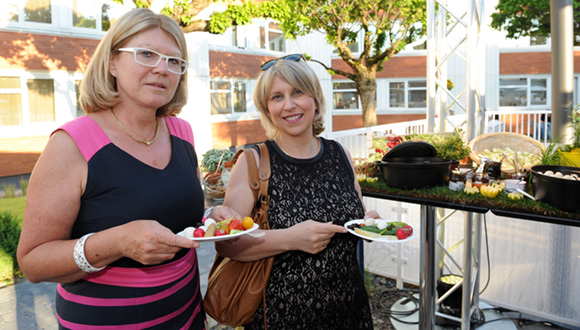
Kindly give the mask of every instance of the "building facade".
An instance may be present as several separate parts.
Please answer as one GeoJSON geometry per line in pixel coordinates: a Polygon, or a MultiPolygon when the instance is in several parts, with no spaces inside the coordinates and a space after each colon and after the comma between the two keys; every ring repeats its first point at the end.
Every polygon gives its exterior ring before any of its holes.
{"type": "MultiPolygon", "coordinates": [[[[83,1],[77,0],[8,0],[0,16],[0,177],[15,176],[29,173],[51,132],[62,124],[84,114],[77,103],[78,87],[87,64],[99,41],[115,18],[132,8],[129,4],[120,5],[108,0],[83,1]]],[[[266,137],[260,124],[258,112],[252,101],[253,89],[260,64],[266,60],[290,53],[304,53],[334,68],[348,69],[321,33],[316,33],[293,40],[285,40],[275,21],[255,20],[251,25],[232,28],[222,35],[195,32],[187,35],[190,62],[189,77],[189,102],[180,115],[191,123],[194,129],[196,147],[200,155],[210,148],[225,148],[263,141],[266,137]]],[[[535,41],[528,38],[516,41],[506,40],[501,32],[487,31],[488,46],[486,65],[487,78],[486,111],[503,110],[544,110],[549,108],[551,85],[549,40],[535,41]]],[[[420,41],[385,62],[384,69],[377,74],[377,112],[379,124],[424,119],[426,111],[426,52],[422,47],[425,41],[420,41]]],[[[341,76],[330,76],[319,64],[311,63],[321,81],[327,100],[326,131],[337,131],[362,127],[362,112],[353,82],[341,76]]],[[[465,80],[461,69],[450,67],[449,77],[458,93],[465,80]]],[[[207,9],[206,15],[220,7],[214,4],[207,9]]],[[[358,52],[361,43],[354,43],[352,50],[358,52]]],[[[575,52],[575,63],[580,60],[580,52],[575,52]]],[[[575,104],[580,103],[575,92],[575,104]]],[[[579,62],[574,69],[580,71],[579,62]]]]}

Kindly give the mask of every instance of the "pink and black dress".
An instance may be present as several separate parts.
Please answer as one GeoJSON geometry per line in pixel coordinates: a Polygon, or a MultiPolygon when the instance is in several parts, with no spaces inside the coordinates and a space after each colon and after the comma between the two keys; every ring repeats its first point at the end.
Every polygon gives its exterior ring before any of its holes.
{"type": "MultiPolygon", "coordinates": [[[[81,198],[81,206],[71,234],[72,239],[79,238],[88,233],[97,232],[139,219],[154,219],[176,233],[201,221],[204,210],[204,197],[197,174],[197,157],[194,149],[192,129],[188,123],[175,117],[165,117],[171,136],[172,151],[170,163],[163,169],[156,169],[140,161],[113,144],[97,123],[87,116],[82,116],[60,127],[73,138],[88,164],[87,188],[81,198]]],[[[204,329],[205,315],[202,305],[196,249],[183,249],[172,260],[157,266],[145,266],[131,259],[123,258],[107,266],[104,270],[91,274],[76,282],[59,284],[57,289],[56,310],[61,329],[204,329]]]]}

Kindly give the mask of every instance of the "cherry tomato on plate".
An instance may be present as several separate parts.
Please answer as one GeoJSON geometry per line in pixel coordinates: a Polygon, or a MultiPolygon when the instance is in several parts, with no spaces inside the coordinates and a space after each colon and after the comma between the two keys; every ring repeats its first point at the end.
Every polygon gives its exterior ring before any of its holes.
{"type": "Polygon", "coordinates": [[[228,228],[230,232],[233,230],[243,230],[242,220],[238,219],[232,219],[229,224],[228,227],[228,228]]]}
{"type": "Polygon", "coordinates": [[[407,236],[411,236],[413,233],[413,228],[409,225],[405,225],[405,226],[401,228],[407,233],[407,236]]]}
{"type": "Polygon", "coordinates": [[[396,235],[400,241],[401,240],[406,239],[409,235],[407,233],[403,228],[398,228],[396,232],[396,235]]]}
{"type": "Polygon", "coordinates": [[[252,218],[250,217],[244,217],[242,220],[242,225],[245,230],[253,228],[254,222],[252,218]]]}

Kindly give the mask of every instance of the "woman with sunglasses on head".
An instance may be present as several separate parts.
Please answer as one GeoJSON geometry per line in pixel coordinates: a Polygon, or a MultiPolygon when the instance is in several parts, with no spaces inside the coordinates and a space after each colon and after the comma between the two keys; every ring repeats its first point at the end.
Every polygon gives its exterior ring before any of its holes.
{"type": "MultiPolygon", "coordinates": [[[[188,123],[175,117],[186,103],[187,86],[185,73],[188,66],[185,37],[179,26],[167,16],[158,15],[147,9],[134,9],[114,23],[98,46],[82,80],[80,102],[86,115],[65,124],[53,133],[31,175],[18,254],[19,263],[28,280],[58,282],[56,304],[57,317],[62,329],[114,328],[205,329],[205,315],[202,309],[196,251],[198,243],[174,234],[201,221],[204,211],[204,201],[191,128],[188,123]]],[[[217,208],[211,213],[214,218],[231,215],[226,208],[217,208]]]]}
{"type": "MultiPolygon", "coordinates": [[[[262,124],[269,138],[266,142],[270,157],[271,169],[268,192],[270,199],[268,217],[270,227],[261,238],[242,236],[237,242],[216,243],[217,253],[236,260],[249,261],[274,256],[274,263],[266,289],[265,300],[265,323],[263,305],[259,307],[251,324],[243,326],[245,330],[262,329],[267,325],[268,329],[373,329],[368,297],[356,255],[357,237],[348,234],[343,226],[347,221],[365,217],[379,217],[375,211],[365,212],[361,194],[349,153],[339,143],[318,136],[324,129],[325,100],[318,78],[301,55],[294,54],[264,63],[256,83],[254,100],[260,112],[262,124]]],[[[249,215],[255,202],[249,185],[245,154],[242,154],[229,179],[224,204],[244,216],[249,215]]],[[[252,148],[258,164],[258,149],[252,148]]]]}

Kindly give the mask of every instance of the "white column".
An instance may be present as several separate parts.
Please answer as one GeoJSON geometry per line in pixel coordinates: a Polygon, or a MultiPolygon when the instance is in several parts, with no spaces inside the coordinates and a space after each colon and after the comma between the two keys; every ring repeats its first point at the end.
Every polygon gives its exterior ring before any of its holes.
{"type": "Polygon", "coordinates": [[[208,150],[212,148],[212,127],[209,79],[209,62],[208,39],[208,33],[198,32],[194,32],[186,35],[190,65],[188,69],[188,87],[189,91],[187,104],[183,109],[179,117],[188,121],[192,126],[194,137],[195,148],[199,159],[208,150]]]}

